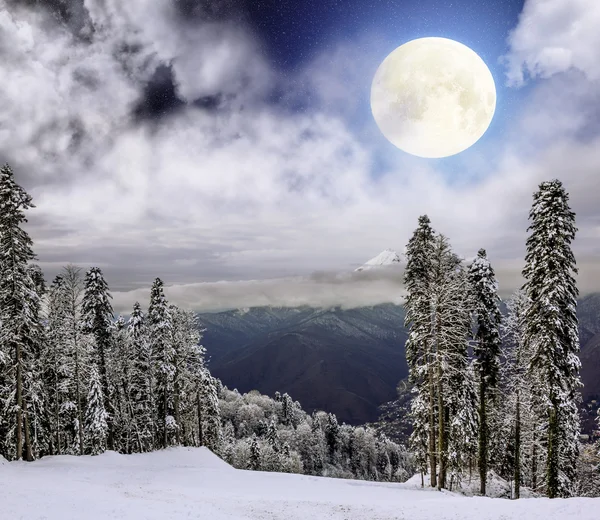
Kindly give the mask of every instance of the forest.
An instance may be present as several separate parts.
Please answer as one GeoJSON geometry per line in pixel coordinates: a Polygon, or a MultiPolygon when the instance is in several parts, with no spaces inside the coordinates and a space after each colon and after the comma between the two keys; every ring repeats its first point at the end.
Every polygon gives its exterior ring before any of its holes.
{"type": "Polygon", "coordinates": [[[512,483],[511,498],[519,498],[522,490],[550,497],[600,496],[600,446],[581,446],[578,408],[580,386],[578,353],[576,263],[571,247],[576,234],[575,217],[561,181],[543,182],[533,197],[522,287],[508,302],[508,317],[502,319],[496,276],[484,248],[468,264],[452,251],[448,238],[434,230],[427,215],[422,215],[406,249],[406,325],[410,331],[406,349],[413,394],[410,410],[412,430],[408,446],[398,444],[373,428],[339,424],[334,414],[323,412],[308,413],[286,393],[268,397],[255,391],[244,394],[229,389],[209,373],[196,314],[166,301],[163,280],[155,279],[147,306],[135,303],[127,318],[114,315],[109,287],[100,268],[67,265],[48,285],[36,261],[32,240],[25,228],[27,211],[34,207],[31,196],[16,182],[12,169],[6,164],[0,171],[0,455],[9,460],[32,460],[52,454],[95,455],[111,450],[126,454],[152,451],[173,446],[205,446],[236,468],[372,480],[404,481],[419,472],[423,486],[459,490],[466,479],[478,478],[480,494],[486,495],[489,478],[501,478],[512,483]]]}

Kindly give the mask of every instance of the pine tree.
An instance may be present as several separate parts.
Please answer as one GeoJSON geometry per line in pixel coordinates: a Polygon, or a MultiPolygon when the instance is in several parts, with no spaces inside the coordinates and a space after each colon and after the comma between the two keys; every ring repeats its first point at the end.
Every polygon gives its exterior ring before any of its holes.
{"type": "Polygon", "coordinates": [[[25,211],[33,207],[31,196],[15,182],[11,167],[6,165],[0,169],[0,357],[0,449],[9,458],[32,460],[34,456],[31,435],[29,407],[36,373],[32,366],[36,361],[37,342],[39,338],[41,325],[39,319],[39,298],[28,264],[35,257],[32,247],[32,240],[22,226],[26,222],[25,211]]]}
{"type": "Polygon", "coordinates": [[[406,311],[405,326],[410,331],[405,349],[409,371],[409,379],[413,386],[413,391],[416,395],[412,402],[411,413],[414,429],[409,442],[416,455],[420,470],[424,473],[428,461],[431,486],[437,486],[437,450],[436,439],[433,433],[436,427],[435,418],[435,394],[431,346],[431,301],[432,261],[434,246],[434,233],[427,215],[420,216],[417,227],[406,248],[407,263],[404,275],[404,283],[407,294],[404,306],[406,311]]]}
{"type": "Polygon", "coordinates": [[[102,394],[102,388],[100,375],[95,365],[92,365],[89,379],[90,383],[87,400],[84,429],[84,436],[86,444],[86,451],[93,456],[105,452],[108,433],[108,414],[104,407],[104,398],[102,394]]]}
{"type": "Polygon", "coordinates": [[[163,282],[158,277],[152,286],[148,316],[149,335],[153,358],[154,372],[156,381],[155,392],[157,416],[157,427],[158,441],[165,449],[170,443],[170,438],[177,427],[173,417],[173,396],[174,392],[173,383],[175,372],[174,360],[175,356],[172,340],[172,322],[167,301],[164,295],[163,282]]]}
{"type": "Polygon", "coordinates": [[[534,196],[533,205],[529,215],[531,233],[527,240],[527,251],[523,275],[526,280],[524,287],[529,303],[526,315],[526,342],[532,353],[530,372],[539,374],[538,381],[543,381],[545,387],[533,390],[539,396],[543,396],[543,406],[545,413],[543,426],[546,433],[546,490],[549,497],[568,496],[574,484],[579,434],[578,398],[580,383],[579,374],[580,362],[578,357],[579,343],[576,307],[578,292],[573,274],[577,273],[576,263],[571,248],[576,232],[575,215],[568,206],[568,196],[560,180],[542,182],[534,196]]]}
{"type": "Polygon", "coordinates": [[[256,436],[257,435],[253,435],[251,439],[250,446],[250,457],[248,465],[248,469],[254,470],[256,471],[260,469],[261,465],[261,452],[260,445],[256,436]]]}
{"type": "Polygon", "coordinates": [[[87,376],[90,370],[91,362],[90,356],[92,347],[89,335],[82,334],[81,306],[83,291],[83,285],[81,277],[81,269],[72,265],[67,265],[63,270],[60,288],[61,311],[58,317],[62,322],[62,330],[65,347],[64,365],[60,369],[66,375],[61,390],[66,394],[61,406],[61,411],[68,425],[66,445],[66,453],[73,454],[83,454],[84,448],[84,415],[86,399],[86,390],[89,386],[87,376]]]}
{"type": "Polygon", "coordinates": [[[128,323],[127,333],[128,339],[127,344],[133,357],[133,372],[131,378],[133,413],[135,425],[137,445],[137,451],[142,452],[150,451],[153,447],[156,427],[153,414],[154,402],[152,379],[152,352],[148,339],[144,316],[139,303],[135,302],[128,323]]]}
{"type": "Polygon", "coordinates": [[[221,447],[221,422],[218,397],[215,380],[206,369],[202,369],[198,392],[198,413],[199,445],[208,447],[214,453],[219,454],[221,447]]]}
{"type": "Polygon", "coordinates": [[[478,454],[480,477],[480,493],[485,497],[488,466],[489,429],[488,408],[493,402],[498,380],[500,349],[500,330],[501,314],[499,308],[498,284],[495,278],[495,274],[484,249],[480,249],[476,258],[469,267],[469,280],[473,294],[475,308],[473,313],[476,326],[474,337],[473,352],[475,358],[474,365],[479,386],[479,442],[478,454]]]}
{"type": "Polygon", "coordinates": [[[112,297],[109,292],[108,286],[103,276],[101,269],[97,267],[91,267],[86,274],[84,283],[85,290],[82,302],[82,331],[93,336],[95,341],[95,355],[100,377],[105,410],[108,414],[108,449],[114,449],[113,427],[111,417],[114,412],[114,408],[111,398],[111,391],[108,378],[108,360],[112,344],[111,330],[113,317],[113,310],[110,301],[112,297]]]}

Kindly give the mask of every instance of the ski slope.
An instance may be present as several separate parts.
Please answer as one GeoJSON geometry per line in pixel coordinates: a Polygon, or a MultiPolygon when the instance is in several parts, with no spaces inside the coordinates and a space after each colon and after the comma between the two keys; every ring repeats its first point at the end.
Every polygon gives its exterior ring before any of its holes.
{"type": "Polygon", "coordinates": [[[95,457],[56,456],[44,458],[33,463],[0,461],[0,519],[93,520],[132,519],[165,520],[201,519],[206,520],[240,519],[283,520],[331,519],[348,520],[514,520],[599,520],[600,499],[522,499],[518,501],[463,496],[416,488],[411,484],[372,483],[297,475],[245,471],[233,469],[204,448],[175,448],[149,454],[121,455],[111,452],[95,457]]]}

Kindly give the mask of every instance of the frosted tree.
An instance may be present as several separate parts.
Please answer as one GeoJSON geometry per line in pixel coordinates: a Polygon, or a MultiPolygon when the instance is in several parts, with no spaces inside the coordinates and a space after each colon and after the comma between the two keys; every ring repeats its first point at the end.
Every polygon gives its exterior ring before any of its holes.
{"type": "Polygon", "coordinates": [[[13,170],[6,164],[0,170],[0,413],[0,449],[10,458],[33,460],[34,457],[28,408],[35,376],[34,365],[41,326],[39,319],[39,296],[27,265],[34,257],[31,238],[22,226],[27,222],[24,212],[33,207],[31,196],[15,182],[13,170]]]}
{"type": "Polygon", "coordinates": [[[113,442],[113,449],[127,453],[138,451],[140,443],[140,434],[138,430],[133,400],[134,354],[133,350],[130,346],[124,318],[120,315],[113,325],[111,334],[112,338],[111,347],[107,361],[108,378],[111,394],[112,418],[111,418],[113,442]]]}
{"type": "Polygon", "coordinates": [[[153,447],[156,426],[153,413],[154,401],[152,379],[152,353],[145,323],[144,316],[139,303],[135,302],[133,310],[128,321],[127,334],[127,344],[133,358],[131,381],[131,395],[135,425],[137,447],[137,451],[142,452],[150,451],[153,447]]]}
{"type": "Polygon", "coordinates": [[[496,432],[497,442],[496,456],[499,458],[508,451],[512,452],[512,459],[509,464],[512,468],[512,475],[504,475],[508,478],[512,477],[514,484],[514,498],[520,498],[520,488],[525,482],[524,477],[528,476],[527,484],[534,489],[537,487],[537,465],[538,453],[541,449],[536,425],[543,413],[532,392],[542,387],[542,382],[537,380],[539,374],[527,372],[531,357],[530,345],[526,341],[526,327],[525,316],[528,306],[527,295],[520,289],[507,302],[508,312],[501,329],[504,340],[508,346],[505,352],[505,362],[501,371],[502,377],[501,397],[503,404],[501,411],[505,423],[503,430],[509,432],[508,439],[501,435],[502,431],[496,432]]]}
{"type": "Polygon", "coordinates": [[[248,463],[248,469],[255,470],[259,470],[261,467],[261,448],[256,435],[253,435],[250,442],[250,455],[248,463]]]}
{"type": "Polygon", "coordinates": [[[157,278],[153,284],[151,291],[150,303],[148,311],[148,319],[149,335],[153,358],[153,362],[156,385],[155,390],[155,403],[157,411],[157,427],[158,441],[162,447],[167,447],[170,443],[170,439],[178,425],[174,422],[173,411],[173,402],[174,392],[173,381],[175,374],[175,353],[172,338],[172,323],[168,305],[164,292],[162,279],[157,278]]]}
{"type": "Polygon", "coordinates": [[[479,426],[478,455],[480,479],[480,493],[485,497],[489,455],[489,430],[488,409],[493,403],[498,380],[500,350],[501,346],[500,333],[501,314],[499,308],[498,284],[496,280],[494,271],[487,257],[485,249],[480,249],[475,259],[469,267],[468,274],[474,301],[474,310],[473,315],[475,323],[474,341],[473,345],[474,365],[479,387],[479,426]]]}
{"type": "Polygon", "coordinates": [[[198,417],[199,445],[207,447],[216,454],[220,454],[221,444],[221,421],[219,405],[215,380],[206,369],[203,368],[198,390],[198,417]]]}
{"type": "Polygon", "coordinates": [[[172,321],[172,342],[174,355],[173,364],[175,369],[173,377],[174,407],[174,414],[175,420],[179,426],[177,430],[177,443],[194,444],[194,433],[196,422],[196,403],[194,399],[204,367],[204,359],[205,349],[200,344],[201,333],[199,329],[197,317],[193,312],[182,310],[171,304],[169,309],[172,321]]]}
{"type": "Polygon", "coordinates": [[[577,272],[576,263],[570,246],[576,235],[575,215],[568,206],[568,196],[560,180],[541,183],[536,193],[529,216],[531,233],[527,240],[527,250],[523,275],[526,280],[524,287],[529,303],[525,316],[526,326],[525,341],[532,353],[529,372],[540,376],[535,379],[544,383],[543,388],[534,389],[535,395],[542,396],[545,413],[543,428],[546,432],[546,491],[549,497],[569,496],[574,484],[580,426],[577,406],[580,386],[579,369],[579,341],[576,308],[578,292],[574,277],[577,272]]]}
{"type": "Polygon", "coordinates": [[[413,386],[413,392],[416,394],[411,407],[411,415],[414,427],[410,443],[415,452],[422,473],[428,462],[431,486],[437,486],[437,446],[434,432],[436,428],[435,411],[435,392],[431,335],[431,298],[432,264],[435,236],[428,217],[424,215],[419,218],[417,227],[406,248],[407,263],[404,275],[404,283],[407,294],[404,306],[406,311],[405,326],[410,331],[406,345],[406,354],[409,371],[409,379],[413,386]]]}
{"type": "Polygon", "coordinates": [[[472,403],[466,390],[468,382],[468,340],[470,333],[470,312],[472,307],[467,276],[461,265],[461,259],[453,253],[446,237],[440,234],[435,240],[432,261],[431,302],[431,353],[433,364],[432,370],[436,388],[437,408],[437,441],[439,464],[437,483],[438,489],[448,487],[447,472],[452,461],[452,475],[455,479],[460,479],[460,471],[464,464],[464,443],[457,435],[467,435],[477,426],[468,422],[472,420],[472,403]]]}
{"type": "Polygon", "coordinates": [[[108,376],[108,360],[112,346],[111,330],[114,314],[110,301],[112,297],[109,292],[109,288],[103,276],[101,269],[97,267],[92,267],[86,272],[84,283],[85,288],[82,303],[82,331],[93,336],[94,344],[95,361],[99,370],[105,409],[109,415],[108,424],[108,449],[114,449],[113,429],[111,417],[114,407],[112,402],[108,376]]]}
{"type": "Polygon", "coordinates": [[[335,414],[327,414],[327,418],[324,431],[327,444],[328,450],[329,459],[330,463],[335,463],[336,453],[338,451],[339,443],[339,426],[335,414]]]}
{"type": "Polygon", "coordinates": [[[93,456],[105,452],[108,433],[108,414],[105,409],[100,375],[95,365],[92,365],[90,372],[88,393],[84,427],[84,435],[86,446],[86,451],[93,456]]]}

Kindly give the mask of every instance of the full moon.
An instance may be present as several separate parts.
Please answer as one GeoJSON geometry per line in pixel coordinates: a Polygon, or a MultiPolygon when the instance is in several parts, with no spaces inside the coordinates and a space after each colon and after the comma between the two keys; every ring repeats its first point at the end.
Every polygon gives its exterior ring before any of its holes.
{"type": "Polygon", "coordinates": [[[444,38],[430,37],[409,41],[389,54],[380,65],[373,80],[371,91],[371,107],[374,118],[381,131],[389,141],[407,153],[426,158],[439,158],[454,155],[463,151],[475,144],[487,130],[494,115],[496,104],[496,90],[492,74],[482,59],[470,48],[456,41],[444,38]]]}

